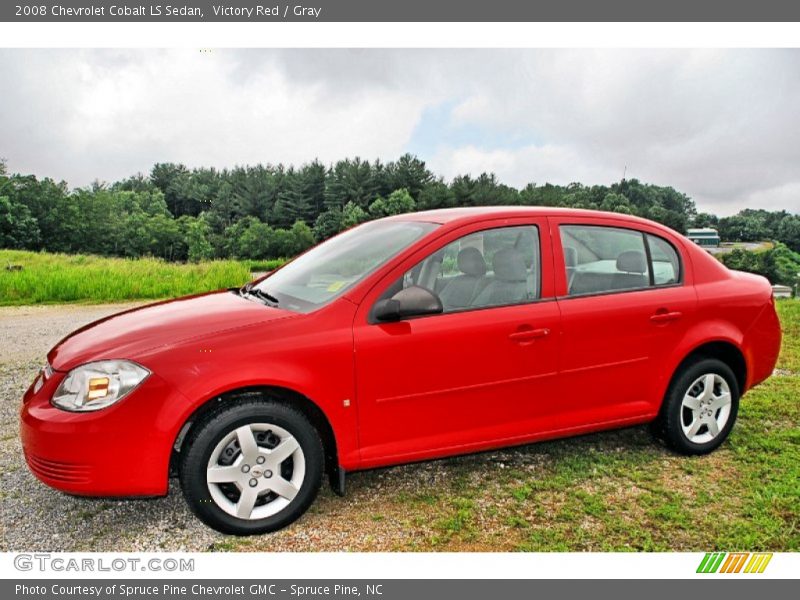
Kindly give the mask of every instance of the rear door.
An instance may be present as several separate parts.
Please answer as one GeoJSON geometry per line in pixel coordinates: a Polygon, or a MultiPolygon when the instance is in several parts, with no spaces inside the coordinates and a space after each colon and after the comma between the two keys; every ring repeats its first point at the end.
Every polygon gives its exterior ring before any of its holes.
{"type": "Polygon", "coordinates": [[[562,317],[562,351],[560,382],[563,427],[570,427],[609,422],[634,422],[656,414],[661,401],[660,395],[670,375],[664,368],[665,358],[686,333],[696,315],[696,295],[687,270],[690,266],[680,255],[680,240],[647,225],[633,227],[625,220],[589,218],[551,218],[556,266],[556,286],[562,317]]]}
{"type": "Polygon", "coordinates": [[[448,453],[478,449],[521,438],[551,427],[558,358],[560,316],[553,292],[552,256],[546,218],[498,220],[458,229],[396,267],[361,303],[354,325],[355,359],[361,454],[364,466],[439,456],[448,453]],[[387,323],[376,322],[369,317],[375,302],[411,285],[421,285],[437,292],[443,300],[445,313],[387,323]]]}

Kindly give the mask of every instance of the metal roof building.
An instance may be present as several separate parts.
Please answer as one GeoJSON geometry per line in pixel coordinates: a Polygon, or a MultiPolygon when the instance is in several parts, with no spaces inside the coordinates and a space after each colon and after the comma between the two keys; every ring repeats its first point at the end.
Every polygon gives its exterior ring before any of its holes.
{"type": "Polygon", "coordinates": [[[687,235],[688,239],[701,246],[710,246],[714,247],[719,246],[721,240],[717,230],[712,228],[696,228],[694,229],[688,229],[687,235]]]}

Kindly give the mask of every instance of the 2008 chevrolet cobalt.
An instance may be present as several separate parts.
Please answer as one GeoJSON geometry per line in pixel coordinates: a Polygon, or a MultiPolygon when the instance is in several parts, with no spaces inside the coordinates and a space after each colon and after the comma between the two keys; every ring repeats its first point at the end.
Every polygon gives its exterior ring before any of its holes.
{"type": "Polygon", "coordinates": [[[244,287],[158,303],[116,314],[75,331],[50,350],[46,365],[23,397],[21,435],[28,466],[42,482],[69,493],[96,496],[150,496],[167,494],[169,474],[178,473],[186,501],[201,520],[224,533],[253,534],[274,530],[295,521],[313,501],[326,473],[340,494],[348,471],[428,459],[649,422],[655,434],[680,454],[705,454],[722,444],[734,425],[741,395],[770,375],[778,358],[780,330],[770,286],[763,277],[731,271],[676,232],[648,220],[616,214],[549,208],[464,208],[403,215],[363,224],[325,242],[262,279],[244,287]]]}

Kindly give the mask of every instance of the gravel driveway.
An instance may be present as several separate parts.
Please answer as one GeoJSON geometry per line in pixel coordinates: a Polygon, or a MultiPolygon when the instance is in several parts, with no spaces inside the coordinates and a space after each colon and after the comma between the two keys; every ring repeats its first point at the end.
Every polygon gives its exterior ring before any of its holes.
{"type": "Polygon", "coordinates": [[[33,477],[24,463],[18,436],[18,410],[21,396],[42,365],[47,351],[63,336],[82,325],[134,305],[130,304],[89,306],[81,305],[21,307],[0,307],[0,461],[2,514],[0,551],[135,551],[272,550],[311,551],[412,549],[431,535],[423,505],[410,524],[405,505],[397,498],[420,497],[464,475],[464,468],[474,472],[491,472],[493,466],[511,463],[519,467],[543,458],[520,449],[349,475],[347,497],[338,499],[325,484],[318,499],[306,516],[289,528],[273,535],[242,539],[220,535],[200,523],[186,508],[176,481],[172,481],[169,496],[158,499],[120,501],[71,497],[50,489],[33,477]]]}

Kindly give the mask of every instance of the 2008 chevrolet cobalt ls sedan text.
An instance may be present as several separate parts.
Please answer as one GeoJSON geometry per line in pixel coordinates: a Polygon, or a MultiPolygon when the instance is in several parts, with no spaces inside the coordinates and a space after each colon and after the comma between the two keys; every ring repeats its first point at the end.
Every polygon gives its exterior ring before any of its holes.
{"type": "Polygon", "coordinates": [[[295,521],[313,502],[325,473],[340,494],[347,471],[434,458],[648,422],[657,436],[679,453],[704,454],[720,446],[734,425],[741,394],[769,376],[779,355],[780,331],[769,283],[762,277],[731,271],[676,232],[648,220],[616,214],[549,208],[463,208],[397,216],[361,225],[325,242],[265,278],[243,288],[178,299],[120,313],[77,330],[50,351],[47,364],[23,397],[21,435],[28,466],[42,482],[69,493],[97,496],[165,495],[171,471],[179,474],[185,498],[199,518],[220,531],[247,535],[274,530],[295,521]]]}

